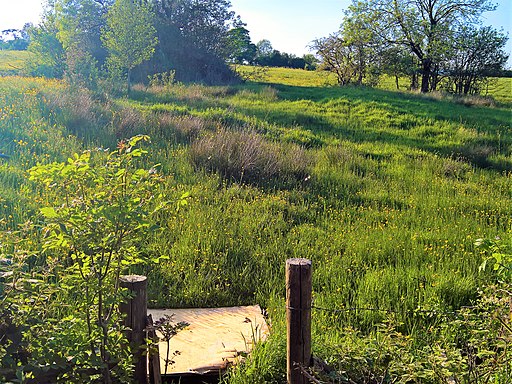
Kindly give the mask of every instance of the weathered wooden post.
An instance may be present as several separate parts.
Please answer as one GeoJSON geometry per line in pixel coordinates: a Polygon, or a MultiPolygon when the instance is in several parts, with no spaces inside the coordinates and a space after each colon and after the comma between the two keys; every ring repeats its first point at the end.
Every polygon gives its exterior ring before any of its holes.
{"type": "Polygon", "coordinates": [[[306,259],[299,259],[295,258],[286,260],[286,302],[287,324],[287,380],[288,384],[307,384],[307,379],[301,372],[300,367],[309,367],[311,360],[311,312],[312,290],[312,265],[310,260],[306,259]]]}
{"type": "Polygon", "coordinates": [[[143,384],[147,384],[147,366],[145,349],[141,348],[145,342],[145,333],[147,314],[147,280],[146,276],[132,275],[120,277],[120,286],[129,290],[133,297],[126,302],[121,304],[120,309],[125,316],[124,324],[129,330],[127,336],[131,348],[133,352],[134,360],[134,383],[143,384]]]}

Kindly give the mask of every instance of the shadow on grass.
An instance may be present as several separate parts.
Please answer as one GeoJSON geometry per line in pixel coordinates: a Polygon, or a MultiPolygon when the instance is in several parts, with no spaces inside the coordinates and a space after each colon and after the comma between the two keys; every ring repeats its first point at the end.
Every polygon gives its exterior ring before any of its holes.
{"type": "Polygon", "coordinates": [[[176,94],[170,92],[164,95],[141,91],[133,92],[132,99],[149,106],[155,103],[185,107],[192,113],[200,113],[218,119],[221,114],[221,122],[232,127],[247,127],[247,122],[235,114],[254,117],[264,125],[282,127],[267,133],[271,137],[294,142],[309,147],[317,147],[341,140],[357,143],[379,143],[412,149],[419,149],[444,156],[464,159],[477,167],[494,169],[500,171],[512,171],[512,163],[505,161],[496,162],[488,159],[492,153],[508,156],[512,145],[511,109],[461,105],[449,100],[439,99],[430,96],[364,87],[305,87],[266,83],[251,83],[243,86],[194,89],[188,94],[184,88],[176,94]],[[241,102],[232,98],[241,91],[257,92],[269,87],[277,90],[275,100],[256,99],[253,103],[241,102]],[[470,130],[472,135],[457,130],[470,130]]]}

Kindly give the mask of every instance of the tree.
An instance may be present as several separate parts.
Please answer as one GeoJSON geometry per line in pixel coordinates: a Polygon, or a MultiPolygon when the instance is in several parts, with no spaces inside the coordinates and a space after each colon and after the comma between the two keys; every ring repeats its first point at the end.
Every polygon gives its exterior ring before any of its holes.
{"type": "Polygon", "coordinates": [[[270,41],[268,40],[264,39],[259,41],[256,45],[257,49],[257,56],[259,57],[266,56],[270,56],[274,50],[270,41]]]}
{"type": "Polygon", "coordinates": [[[495,6],[488,0],[353,0],[353,4],[349,8],[348,13],[353,19],[364,18],[371,21],[367,26],[378,39],[387,44],[405,47],[417,58],[420,64],[421,80],[421,92],[427,92],[436,88],[439,65],[448,54],[447,50],[450,46],[449,42],[452,41],[454,32],[460,25],[476,23],[483,12],[494,10],[495,6]]]}
{"type": "Polygon", "coordinates": [[[237,15],[230,10],[231,4],[230,0],[153,0],[153,2],[161,27],[166,27],[176,28],[185,39],[195,47],[218,56],[223,57],[225,50],[225,46],[226,38],[232,28],[236,28],[244,26],[237,15]]]}
{"type": "Polygon", "coordinates": [[[346,85],[354,81],[357,74],[357,64],[355,59],[356,55],[354,47],[341,38],[340,34],[332,34],[332,35],[313,41],[311,47],[316,50],[317,54],[321,57],[322,61],[320,68],[334,72],[337,77],[337,81],[339,85],[346,85]]]}
{"type": "Polygon", "coordinates": [[[133,73],[134,77],[141,81],[145,81],[148,74],[162,73],[171,70],[175,71],[177,81],[197,81],[209,84],[216,84],[237,81],[237,77],[225,61],[228,60],[226,47],[228,39],[228,33],[232,29],[244,26],[236,15],[230,9],[231,5],[229,0],[146,0],[152,4],[156,15],[155,25],[159,41],[152,59],[140,65],[133,73]]]}
{"type": "Polygon", "coordinates": [[[30,42],[30,38],[28,32],[29,29],[32,28],[32,24],[28,23],[27,22],[21,30],[17,29],[7,29],[0,32],[0,50],[4,49],[9,50],[26,50],[30,42]]]}
{"type": "Polygon", "coordinates": [[[304,63],[305,61],[305,69],[310,70],[314,70],[316,69],[319,62],[319,61],[315,55],[311,54],[305,54],[303,57],[304,63]]]}
{"type": "Polygon", "coordinates": [[[490,27],[483,27],[478,29],[471,26],[463,26],[456,34],[453,48],[453,52],[447,66],[450,79],[449,84],[450,90],[460,94],[476,93],[480,91],[480,86],[488,76],[498,76],[507,61],[508,57],[504,50],[505,45],[508,38],[502,33],[490,27]]]}
{"type": "Polygon", "coordinates": [[[107,19],[107,26],[102,35],[102,39],[109,53],[108,62],[111,70],[119,70],[126,71],[128,93],[130,92],[131,82],[131,70],[144,61],[150,59],[154,53],[158,40],[156,36],[156,30],[153,25],[154,21],[154,14],[149,4],[144,1],[132,0],[116,0],[114,4],[108,12],[107,19]]]}
{"type": "Polygon", "coordinates": [[[56,26],[58,30],[57,36],[66,51],[71,50],[79,50],[84,53],[88,53],[101,64],[104,63],[107,55],[106,51],[102,44],[101,37],[102,30],[106,27],[106,19],[109,8],[113,5],[114,0],[56,0],[54,8],[56,26]]]}
{"type": "Polygon", "coordinates": [[[227,35],[226,54],[228,60],[234,63],[239,64],[243,64],[252,63],[255,59],[257,47],[251,41],[250,37],[249,32],[245,27],[238,27],[230,30],[227,35]]]}
{"type": "Polygon", "coordinates": [[[27,29],[31,40],[27,50],[33,53],[27,63],[27,67],[30,74],[36,76],[43,76],[57,78],[62,78],[65,68],[65,51],[61,43],[57,37],[58,30],[55,21],[54,13],[48,11],[43,18],[43,20],[39,26],[27,29]]]}
{"type": "Polygon", "coordinates": [[[380,52],[380,64],[381,66],[380,71],[384,74],[394,77],[396,89],[399,90],[399,78],[403,76],[409,77],[411,80],[410,85],[410,89],[418,89],[417,63],[414,56],[407,50],[400,46],[392,46],[386,49],[385,49],[380,52]]]}

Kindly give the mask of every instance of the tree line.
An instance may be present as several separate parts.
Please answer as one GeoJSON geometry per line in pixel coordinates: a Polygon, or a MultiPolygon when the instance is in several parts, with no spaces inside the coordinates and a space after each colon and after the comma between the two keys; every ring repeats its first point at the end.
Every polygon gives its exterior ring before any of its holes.
{"type": "Polygon", "coordinates": [[[173,71],[176,81],[198,81],[210,84],[238,81],[229,64],[245,64],[314,69],[317,59],[311,54],[301,58],[273,49],[269,40],[263,40],[256,44],[252,43],[245,23],[231,9],[230,0],[47,0],[42,21],[38,26],[27,25],[21,30],[5,30],[0,36],[0,49],[27,49],[34,54],[28,65],[30,75],[52,77],[66,77],[73,83],[94,88],[100,78],[124,79],[129,88],[132,82],[146,81],[151,75],[173,71]]]}
{"type": "Polygon", "coordinates": [[[508,57],[504,48],[508,38],[503,32],[488,26],[482,26],[482,14],[497,8],[490,0],[354,0],[346,11],[340,30],[334,34],[314,41],[312,47],[321,59],[323,68],[335,72],[339,84],[361,84],[374,85],[382,74],[394,76],[397,88],[399,77],[408,77],[410,81],[410,88],[426,92],[441,90],[462,94],[480,93],[489,76],[502,76],[508,57]]]}

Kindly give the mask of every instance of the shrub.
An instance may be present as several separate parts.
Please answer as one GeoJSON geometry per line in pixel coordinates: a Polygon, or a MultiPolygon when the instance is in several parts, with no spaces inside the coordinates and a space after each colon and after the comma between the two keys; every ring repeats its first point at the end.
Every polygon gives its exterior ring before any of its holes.
{"type": "Polygon", "coordinates": [[[99,73],[97,66],[97,62],[92,55],[77,48],[67,50],[66,59],[67,68],[65,72],[65,75],[68,81],[73,85],[79,87],[84,87],[92,90],[96,90],[98,85],[99,73]]]}
{"type": "Polygon", "coordinates": [[[492,146],[484,142],[482,143],[469,143],[462,147],[457,155],[468,161],[478,167],[485,168],[491,166],[489,159],[490,156],[494,154],[495,150],[492,146]]]}
{"type": "Polygon", "coordinates": [[[92,129],[100,125],[102,112],[100,107],[93,95],[91,91],[83,88],[67,87],[66,91],[55,92],[51,89],[45,93],[46,103],[50,111],[50,116],[55,119],[59,123],[65,126],[72,133],[83,138],[90,137],[92,129]]]}
{"type": "MultiPolygon", "coordinates": [[[[107,154],[103,151],[88,151],[75,155],[66,162],[39,165],[30,169],[30,179],[44,188],[46,201],[51,201],[54,205],[41,208],[37,223],[27,222],[15,236],[10,232],[0,232],[0,283],[0,324],[0,379],[26,378],[54,370],[53,377],[43,382],[57,382],[57,375],[64,382],[88,382],[101,377],[103,383],[130,382],[131,360],[118,306],[128,295],[119,285],[119,277],[137,265],[159,260],[142,256],[138,247],[149,228],[152,215],[169,206],[158,194],[158,187],[164,179],[153,169],[138,168],[136,164],[146,152],[137,146],[149,138],[145,136],[137,136],[119,143],[117,150],[107,154]]],[[[179,198],[178,206],[186,202],[179,198]]]]}
{"type": "Polygon", "coordinates": [[[114,110],[111,125],[112,132],[118,140],[134,136],[143,132],[139,132],[145,125],[145,120],[141,113],[137,110],[133,108],[129,107],[121,107],[120,109],[114,110]]]}
{"type": "Polygon", "coordinates": [[[285,185],[287,181],[295,181],[303,179],[307,176],[311,161],[306,151],[302,148],[293,144],[282,145],[266,141],[262,136],[250,131],[237,132],[222,130],[210,135],[204,136],[193,143],[190,149],[190,154],[192,161],[196,166],[220,173],[224,177],[234,181],[260,185],[279,178],[285,185]]]}
{"type": "Polygon", "coordinates": [[[166,113],[156,115],[156,124],[159,130],[158,135],[163,138],[177,141],[178,142],[189,143],[199,137],[201,133],[208,129],[209,123],[201,118],[189,115],[183,116],[178,116],[166,113]]]}
{"type": "Polygon", "coordinates": [[[471,170],[471,166],[465,162],[461,159],[445,159],[442,163],[439,173],[441,176],[458,179],[464,178],[471,170]]]}

